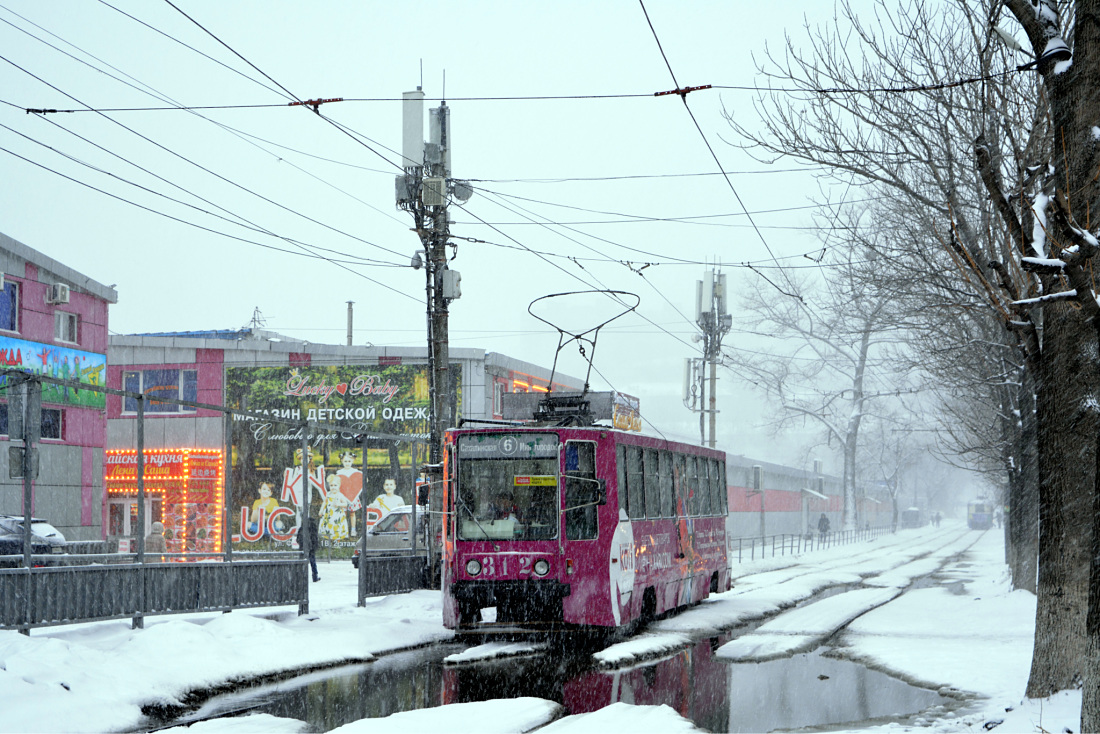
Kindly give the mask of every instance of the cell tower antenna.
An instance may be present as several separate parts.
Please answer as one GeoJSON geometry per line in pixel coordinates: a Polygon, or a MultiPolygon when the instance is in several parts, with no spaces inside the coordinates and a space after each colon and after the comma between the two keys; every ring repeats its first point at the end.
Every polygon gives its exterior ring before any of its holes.
{"type": "Polygon", "coordinates": [[[254,330],[262,328],[266,326],[266,320],[262,314],[258,306],[256,306],[250,321],[250,328],[254,330]]]}

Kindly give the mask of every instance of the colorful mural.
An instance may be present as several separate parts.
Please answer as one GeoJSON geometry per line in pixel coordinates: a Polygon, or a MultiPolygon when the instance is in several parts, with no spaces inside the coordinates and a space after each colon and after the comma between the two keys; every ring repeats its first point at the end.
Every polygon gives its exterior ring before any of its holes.
{"type": "MultiPolygon", "coordinates": [[[[0,336],[0,367],[98,386],[106,386],[106,355],[4,336],[0,336]]],[[[42,389],[42,402],[88,407],[105,408],[106,393],[43,382],[42,389]]],[[[0,374],[0,389],[6,386],[7,378],[0,374]]]]}

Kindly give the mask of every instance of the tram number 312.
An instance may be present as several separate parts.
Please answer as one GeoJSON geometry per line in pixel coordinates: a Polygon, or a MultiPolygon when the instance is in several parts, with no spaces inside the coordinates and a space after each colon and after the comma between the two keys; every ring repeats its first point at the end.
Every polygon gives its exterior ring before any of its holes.
{"type": "MultiPolygon", "coordinates": [[[[484,577],[491,577],[499,575],[504,577],[508,577],[509,560],[508,556],[486,556],[481,559],[481,571],[480,575],[484,577]]],[[[534,558],[530,556],[520,556],[512,561],[517,562],[519,567],[518,572],[520,576],[530,576],[533,572],[534,558]]]]}

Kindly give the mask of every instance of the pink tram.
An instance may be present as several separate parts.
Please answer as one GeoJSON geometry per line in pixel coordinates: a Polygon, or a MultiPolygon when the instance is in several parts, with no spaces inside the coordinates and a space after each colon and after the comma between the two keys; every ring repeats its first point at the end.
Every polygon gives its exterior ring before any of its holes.
{"type": "Polygon", "coordinates": [[[726,542],[727,499],[724,452],[599,426],[565,427],[498,426],[449,430],[444,461],[443,612],[445,626],[463,632],[536,629],[565,630],[626,628],[729,588],[726,542]]]}

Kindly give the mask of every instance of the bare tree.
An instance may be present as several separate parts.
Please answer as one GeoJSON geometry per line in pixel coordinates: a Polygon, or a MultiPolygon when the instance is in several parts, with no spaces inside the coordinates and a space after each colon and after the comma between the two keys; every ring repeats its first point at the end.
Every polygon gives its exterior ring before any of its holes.
{"type": "Polygon", "coordinates": [[[740,379],[749,381],[777,404],[773,420],[776,429],[795,423],[811,423],[824,430],[830,443],[837,441],[843,458],[842,484],[843,490],[842,528],[856,527],[857,456],[861,423],[875,401],[899,393],[897,375],[882,375],[883,361],[878,353],[883,345],[896,340],[888,319],[888,298],[872,286],[873,279],[865,272],[877,259],[870,250],[854,256],[871,258],[858,264],[851,259],[835,264],[828,279],[811,288],[809,280],[793,281],[800,298],[777,297],[773,292],[748,288],[743,299],[742,329],[771,338],[771,343],[761,351],[747,351],[729,347],[723,348],[723,363],[740,379]]]}
{"type": "MultiPolygon", "coordinates": [[[[1004,325],[1026,371],[1013,400],[1001,401],[1004,416],[1021,413],[1018,439],[1027,441],[1029,379],[1035,394],[1036,473],[1040,483],[1039,601],[1029,695],[1042,695],[1074,685],[1082,675],[1091,505],[1095,475],[1097,423],[1091,388],[1096,368],[1095,300],[1089,268],[1097,242],[1074,216],[1088,220],[1098,188],[1094,93],[1097,79],[1094,22],[1077,25],[1072,66],[1060,30],[1063,21],[1056,0],[955,0],[942,3],[880,2],[876,13],[860,16],[842,3],[843,23],[808,34],[811,49],[803,54],[790,42],[783,58],[768,57],[769,87],[796,86],[806,95],[766,95],[758,102],[766,121],[761,134],[748,129],[731,114],[731,125],[764,157],[784,155],[826,167],[843,182],[873,183],[920,208],[926,234],[912,242],[911,262],[944,292],[958,291],[966,315],[1004,325]],[[1008,8],[1035,50],[1033,63],[1019,66],[992,30],[1008,8]]],[[[1077,17],[1095,18],[1100,0],[1065,3],[1077,17]]],[[[1007,458],[1024,459],[1026,445],[1006,452],[1007,458]]],[[[1100,635],[1100,591],[1097,587],[1095,626],[1100,635]]],[[[1005,372],[994,370],[980,376],[979,384],[1005,372]]],[[[1010,438],[1013,421],[1005,419],[1003,435],[1010,438]]]]}

